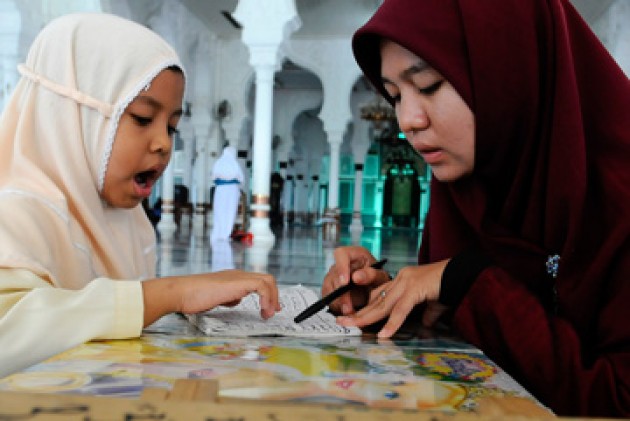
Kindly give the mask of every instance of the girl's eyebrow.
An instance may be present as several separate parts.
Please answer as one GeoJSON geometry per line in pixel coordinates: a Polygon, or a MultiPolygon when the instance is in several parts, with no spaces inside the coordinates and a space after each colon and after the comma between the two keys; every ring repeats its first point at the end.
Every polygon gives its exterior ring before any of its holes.
{"type": "Polygon", "coordinates": [[[155,108],[161,108],[162,106],[158,101],[153,98],[149,96],[138,95],[136,98],[137,101],[141,101],[155,108]]]}
{"type": "MultiPolygon", "coordinates": [[[[136,97],[136,101],[140,101],[156,109],[160,109],[164,107],[162,105],[160,102],[149,96],[141,95],[140,95],[136,97]]],[[[173,112],[171,116],[180,116],[184,113],[182,108],[179,108],[173,112]]]]}

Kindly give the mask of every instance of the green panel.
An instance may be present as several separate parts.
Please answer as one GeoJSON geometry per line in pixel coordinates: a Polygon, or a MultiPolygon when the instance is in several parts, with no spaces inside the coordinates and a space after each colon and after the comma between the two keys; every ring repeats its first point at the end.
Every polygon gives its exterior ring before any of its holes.
{"type": "Polygon", "coordinates": [[[340,173],[339,171],[340,178],[354,178],[354,161],[352,155],[342,155],[340,158],[340,173]]]}
{"type": "Polygon", "coordinates": [[[397,215],[406,216],[411,214],[411,200],[421,200],[417,197],[411,197],[412,191],[412,181],[407,177],[395,177],[393,183],[393,194],[392,213],[395,217],[397,215]]]}
{"type": "Polygon", "coordinates": [[[320,167],[319,178],[321,184],[328,184],[329,180],[330,164],[330,157],[326,155],[324,155],[321,159],[321,163],[320,167]]]}
{"type": "Polygon", "coordinates": [[[364,182],[363,188],[362,203],[362,214],[372,214],[376,213],[376,182],[364,182]]]}
{"type": "Polygon", "coordinates": [[[348,181],[342,180],[339,187],[339,206],[342,213],[350,212],[351,214],[353,211],[353,187],[354,183],[352,181],[348,181]]]}
{"type": "Polygon", "coordinates": [[[373,178],[377,178],[379,174],[379,170],[380,166],[379,161],[379,155],[367,155],[364,166],[364,172],[363,177],[368,179],[373,178]]]}

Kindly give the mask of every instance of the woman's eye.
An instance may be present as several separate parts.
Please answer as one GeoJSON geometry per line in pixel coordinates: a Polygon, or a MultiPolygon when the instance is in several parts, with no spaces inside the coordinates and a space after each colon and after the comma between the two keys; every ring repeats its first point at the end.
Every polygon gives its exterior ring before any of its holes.
{"type": "Polygon", "coordinates": [[[394,102],[399,102],[401,98],[400,96],[400,92],[396,91],[397,92],[391,92],[387,90],[384,92],[386,92],[390,99],[394,102]]]}
{"type": "Polygon", "coordinates": [[[427,95],[431,95],[437,91],[443,83],[443,79],[432,84],[427,87],[423,88],[420,88],[419,91],[423,94],[427,95]]]}
{"type": "Polygon", "coordinates": [[[176,127],[168,126],[168,127],[168,133],[171,137],[178,133],[180,132],[175,128],[176,127]]]}
{"type": "Polygon", "coordinates": [[[132,114],[132,117],[136,122],[138,124],[141,126],[145,126],[149,125],[152,121],[152,119],[148,117],[143,117],[138,115],[132,114]]]}

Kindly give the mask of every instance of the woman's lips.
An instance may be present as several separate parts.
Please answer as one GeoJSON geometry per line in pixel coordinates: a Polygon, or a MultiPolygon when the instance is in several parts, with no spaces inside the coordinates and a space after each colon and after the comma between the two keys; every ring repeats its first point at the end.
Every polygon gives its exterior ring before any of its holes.
{"type": "Polygon", "coordinates": [[[438,163],[442,160],[443,156],[444,155],[442,150],[440,149],[426,149],[419,151],[420,154],[425,161],[428,165],[434,165],[438,163]]]}

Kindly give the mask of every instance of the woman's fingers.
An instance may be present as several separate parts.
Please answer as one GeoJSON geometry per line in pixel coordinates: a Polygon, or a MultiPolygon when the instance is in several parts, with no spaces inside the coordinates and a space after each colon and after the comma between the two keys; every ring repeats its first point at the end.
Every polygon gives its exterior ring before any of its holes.
{"type": "Polygon", "coordinates": [[[366,268],[356,271],[353,278],[358,285],[368,279],[371,285],[380,285],[371,291],[369,303],[365,307],[353,314],[338,318],[338,323],[347,326],[364,327],[384,319],[388,320],[378,334],[379,338],[387,338],[392,336],[402,325],[415,306],[428,301],[428,312],[423,315],[423,324],[432,326],[447,308],[435,302],[439,295],[441,276],[446,261],[421,266],[407,267],[400,270],[397,277],[388,283],[388,276],[385,272],[371,268],[366,268]]]}
{"type": "Polygon", "coordinates": [[[391,312],[393,305],[397,299],[397,295],[396,288],[387,289],[392,285],[384,285],[371,291],[370,296],[370,300],[368,304],[360,310],[351,315],[337,318],[338,323],[345,326],[351,326],[364,327],[377,322],[388,316],[391,312]]]}
{"type": "Polygon", "coordinates": [[[387,272],[383,270],[373,268],[368,266],[361,269],[356,270],[352,275],[352,280],[358,285],[368,285],[375,288],[391,280],[387,272]]]}
{"type": "MultiPolygon", "coordinates": [[[[322,287],[322,296],[328,295],[337,289],[348,284],[351,278],[354,280],[354,272],[367,266],[375,260],[368,250],[362,247],[355,246],[339,247],[334,251],[335,263],[330,269],[324,279],[322,287]]],[[[330,304],[330,310],[334,313],[345,315],[352,314],[355,308],[363,306],[367,301],[367,297],[366,288],[353,288],[350,292],[343,295],[330,304]]],[[[363,285],[369,284],[369,279],[364,276],[363,285]]]]}
{"type": "Polygon", "coordinates": [[[408,295],[404,295],[393,304],[392,309],[387,322],[377,334],[378,338],[388,338],[395,334],[405,321],[407,317],[414,307],[416,305],[415,300],[408,295]]]}
{"type": "MultiPolygon", "coordinates": [[[[347,284],[347,280],[343,279],[339,272],[336,263],[330,269],[324,279],[321,292],[322,296],[325,296],[331,293],[338,288],[347,284]]],[[[353,310],[351,293],[343,294],[343,295],[330,304],[329,308],[333,313],[342,314],[350,314],[353,310]]]]}

